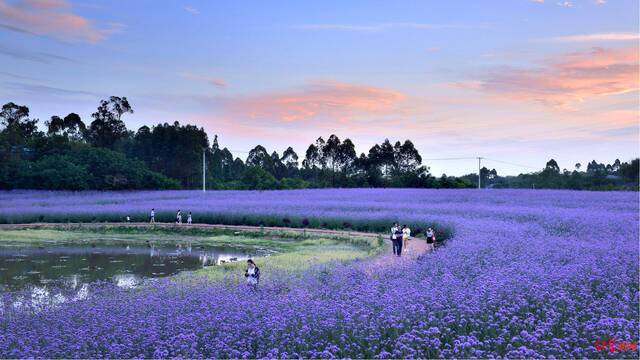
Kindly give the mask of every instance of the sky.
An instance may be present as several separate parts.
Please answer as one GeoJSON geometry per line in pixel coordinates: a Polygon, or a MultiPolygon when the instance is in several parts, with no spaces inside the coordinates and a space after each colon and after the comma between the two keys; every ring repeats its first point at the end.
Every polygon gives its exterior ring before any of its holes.
{"type": "Polygon", "coordinates": [[[434,174],[461,175],[477,171],[477,160],[425,160],[484,157],[483,164],[503,175],[534,171],[554,157],[562,168],[573,170],[575,164],[594,160],[609,163],[618,158],[624,161],[639,156],[639,4],[638,0],[368,1],[283,1],[77,0],[0,0],[0,101],[27,105],[41,124],[52,116],[77,112],[88,125],[100,99],[113,95],[127,97],[136,112],[123,117],[128,128],[135,131],[141,126],[175,121],[203,126],[211,140],[216,133],[220,143],[242,159],[258,143],[281,154],[290,145],[303,157],[307,147],[318,137],[334,134],[353,141],[359,154],[387,138],[393,142],[411,139],[434,174]]]}

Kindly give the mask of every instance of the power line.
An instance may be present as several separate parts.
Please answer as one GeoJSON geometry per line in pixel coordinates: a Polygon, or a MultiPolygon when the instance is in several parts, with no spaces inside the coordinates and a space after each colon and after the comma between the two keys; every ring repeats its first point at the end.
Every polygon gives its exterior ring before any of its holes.
{"type": "Polygon", "coordinates": [[[434,161],[445,160],[474,160],[478,158],[476,157],[461,157],[457,158],[423,158],[422,160],[434,161]]]}
{"type": "MultiPolygon", "coordinates": [[[[501,160],[491,158],[481,157],[481,159],[499,163],[530,169],[539,170],[540,168],[538,167],[522,164],[501,160]]],[[[480,157],[446,157],[444,158],[423,158],[422,161],[448,161],[469,160],[476,160],[480,157]]],[[[239,150],[227,149],[232,153],[238,153],[249,154],[250,151],[239,150]]]]}
{"type": "MultiPolygon", "coordinates": [[[[459,160],[475,160],[479,158],[477,157],[452,157],[450,158],[424,158],[421,160],[426,161],[438,161],[459,160]]],[[[535,167],[533,166],[515,163],[501,160],[494,159],[490,158],[482,157],[482,159],[510,165],[534,169],[539,169],[539,167],[535,167]]]]}
{"type": "Polygon", "coordinates": [[[517,166],[525,168],[529,168],[538,170],[540,168],[538,167],[530,166],[511,162],[499,160],[488,158],[483,158],[486,160],[492,161],[500,163],[508,164],[510,165],[517,166]]]}

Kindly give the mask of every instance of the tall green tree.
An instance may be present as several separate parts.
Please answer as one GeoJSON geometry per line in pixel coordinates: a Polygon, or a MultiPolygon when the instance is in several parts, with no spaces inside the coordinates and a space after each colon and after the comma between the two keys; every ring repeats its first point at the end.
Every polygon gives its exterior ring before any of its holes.
{"type": "Polygon", "coordinates": [[[324,156],[322,152],[325,147],[325,143],[324,138],[320,137],[316,139],[315,143],[310,145],[307,149],[305,153],[305,158],[303,161],[303,167],[317,175],[318,171],[325,169],[326,165],[324,156]]]}
{"type": "Polygon", "coordinates": [[[389,179],[393,174],[394,169],[397,168],[394,149],[389,140],[385,138],[385,141],[381,145],[375,144],[369,151],[368,158],[369,156],[369,166],[373,166],[377,167],[380,172],[385,179],[389,179]]]}
{"type": "Polygon", "coordinates": [[[0,111],[0,124],[3,128],[1,132],[4,141],[11,145],[25,144],[29,139],[38,133],[37,128],[38,119],[33,119],[29,117],[29,107],[22,105],[17,105],[12,102],[10,102],[3,105],[0,111]]]}
{"type": "MultiPolygon", "coordinates": [[[[491,170],[486,167],[482,167],[480,171],[481,184],[485,187],[491,186],[498,175],[496,170],[495,169],[491,169],[491,170]]],[[[476,184],[477,186],[477,180],[476,182],[475,180],[476,184]]]]}
{"type": "Polygon", "coordinates": [[[395,143],[393,150],[394,156],[394,172],[401,176],[409,174],[418,175],[426,171],[426,167],[422,167],[422,158],[412,142],[410,140],[406,140],[402,145],[399,141],[395,143]]]}
{"type": "Polygon", "coordinates": [[[544,171],[549,173],[553,173],[555,174],[560,173],[560,168],[558,164],[554,159],[550,159],[546,164],[544,171]]]}
{"type": "Polygon", "coordinates": [[[285,168],[286,173],[286,177],[292,178],[298,176],[298,154],[294,151],[292,147],[288,147],[284,152],[280,160],[283,164],[285,168]]]}
{"type": "Polygon", "coordinates": [[[281,179],[286,176],[287,170],[284,164],[283,164],[279,155],[276,151],[273,151],[270,157],[269,168],[264,170],[268,171],[277,179],[281,179]]]}
{"type": "Polygon", "coordinates": [[[130,156],[140,159],[151,169],[162,173],[172,178],[179,180],[184,187],[191,188],[202,186],[202,151],[209,151],[209,144],[207,135],[203,128],[199,128],[193,125],[181,125],[178,121],[172,124],[159,124],[151,128],[144,126],[139,129],[133,139],[133,144],[130,150],[130,156]]]}
{"type": "Polygon", "coordinates": [[[81,140],[86,131],[86,127],[78,114],[70,113],[63,119],[57,116],[52,116],[50,120],[44,123],[47,127],[47,135],[51,136],[52,135],[62,136],[71,140],[81,140]]]}
{"type": "Polygon", "coordinates": [[[258,167],[263,169],[267,169],[271,167],[271,157],[265,148],[261,145],[258,145],[251,149],[246,160],[246,166],[258,167]]]}
{"type": "Polygon", "coordinates": [[[120,142],[128,137],[128,131],[122,119],[123,114],[134,112],[126,97],[111,96],[108,100],[101,100],[96,112],[92,113],[93,120],[86,132],[86,138],[88,142],[97,147],[115,148],[120,142]]]}

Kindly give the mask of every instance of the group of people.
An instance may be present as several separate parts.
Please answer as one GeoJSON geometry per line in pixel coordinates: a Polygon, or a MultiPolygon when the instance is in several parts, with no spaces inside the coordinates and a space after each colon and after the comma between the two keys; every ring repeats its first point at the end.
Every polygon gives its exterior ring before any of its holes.
{"type": "MultiPolygon", "coordinates": [[[[182,224],[182,214],[180,209],[179,208],[176,214],[175,221],[176,224],[182,224]]],[[[149,222],[151,223],[155,223],[155,210],[156,209],[152,208],[150,214],[150,218],[149,222]]],[[[190,211],[187,216],[187,224],[192,224],[192,214],[190,211]]]]}
{"type": "MultiPolygon", "coordinates": [[[[390,239],[392,242],[392,247],[393,255],[400,257],[403,252],[407,252],[408,250],[409,241],[411,240],[411,230],[406,224],[401,227],[396,223],[394,223],[391,229],[390,239]]],[[[435,234],[434,230],[430,227],[428,227],[425,233],[426,242],[429,247],[432,247],[436,240],[435,234]]]]}
{"type": "MultiPolygon", "coordinates": [[[[411,241],[411,230],[406,224],[401,227],[395,222],[391,228],[390,240],[392,241],[393,255],[400,257],[403,253],[408,251],[409,242],[411,241]]],[[[248,284],[253,290],[256,290],[260,279],[260,270],[252,259],[248,259],[247,262],[247,267],[244,274],[248,284]]],[[[435,233],[431,227],[428,227],[425,233],[426,242],[429,247],[432,247],[436,240],[435,233]]],[[[179,208],[176,213],[175,222],[177,224],[182,224],[182,214],[179,208]]],[[[152,208],[150,214],[150,223],[155,223],[155,208],[152,208]]],[[[189,211],[187,218],[187,224],[192,224],[192,213],[189,211]]],[[[129,217],[127,215],[127,221],[129,221],[129,217]]]]}

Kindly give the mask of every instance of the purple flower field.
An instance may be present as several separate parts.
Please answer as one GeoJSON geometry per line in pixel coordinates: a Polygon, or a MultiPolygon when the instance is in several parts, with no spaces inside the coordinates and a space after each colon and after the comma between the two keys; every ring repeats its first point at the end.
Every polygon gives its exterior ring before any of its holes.
{"type": "Polygon", "coordinates": [[[275,225],[287,216],[295,227],[306,217],[312,226],[338,227],[345,222],[358,229],[381,230],[396,220],[414,227],[437,223],[454,231],[446,245],[414,261],[373,268],[367,260],[312,268],[300,274],[284,272],[270,275],[255,297],[232,281],[211,282],[198,278],[180,282],[166,279],[132,291],[105,284],[94,284],[90,297],[43,310],[10,307],[14,294],[3,294],[0,317],[0,358],[58,357],[71,358],[193,357],[236,358],[413,358],[418,357],[477,358],[639,358],[638,350],[596,350],[596,341],[639,342],[639,193],[505,190],[336,189],[262,192],[201,192],[189,191],[96,193],[0,192],[0,222],[64,221],[113,221],[128,215],[143,221],[152,206],[169,221],[177,208],[194,213],[194,222],[221,222],[275,225]]]}

